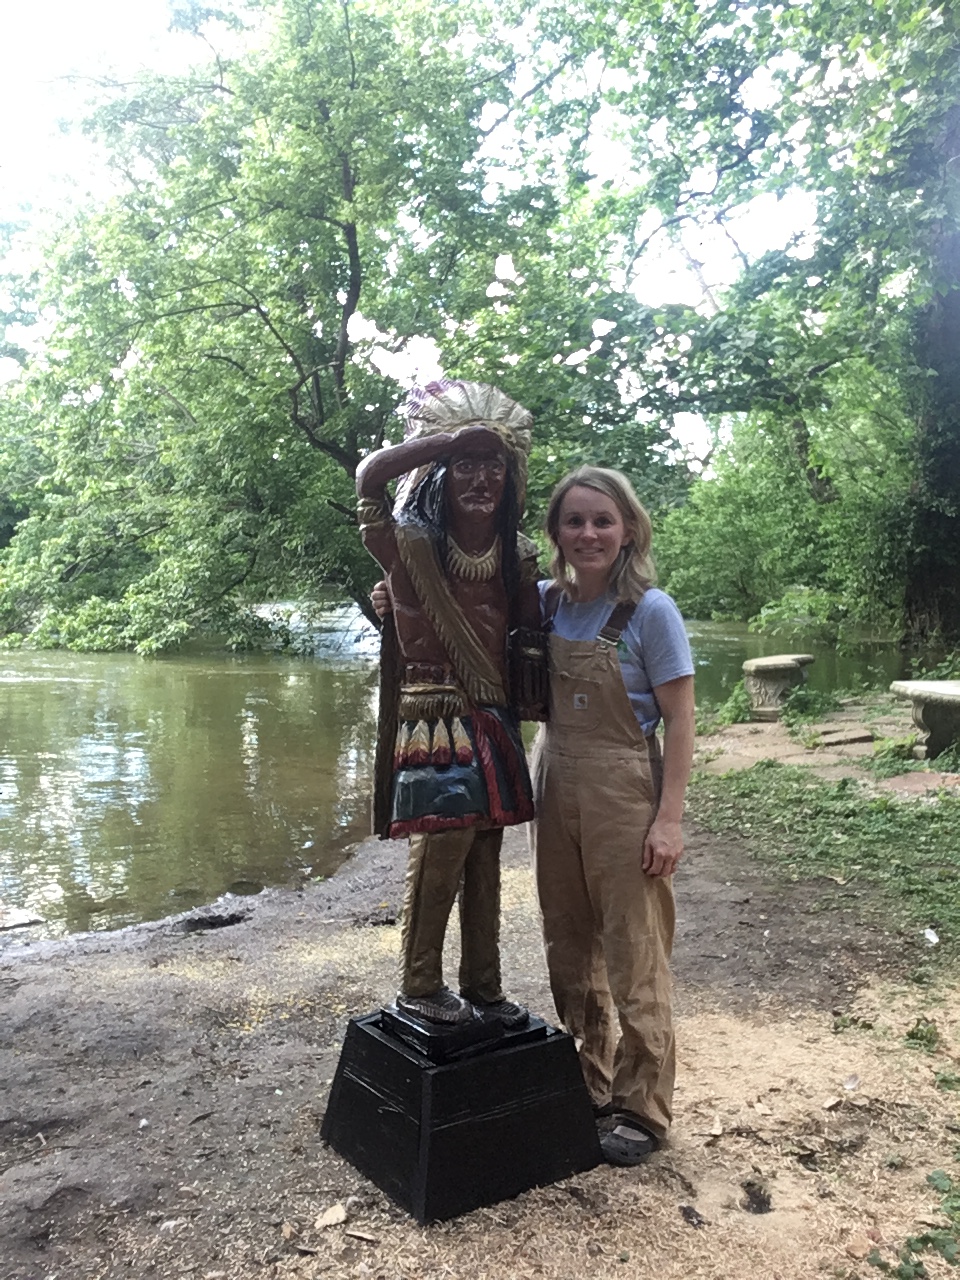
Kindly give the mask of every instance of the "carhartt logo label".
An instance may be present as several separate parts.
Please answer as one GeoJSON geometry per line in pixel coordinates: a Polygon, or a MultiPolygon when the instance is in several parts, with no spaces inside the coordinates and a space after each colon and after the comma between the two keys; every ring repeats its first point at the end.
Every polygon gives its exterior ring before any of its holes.
{"type": "Polygon", "coordinates": [[[574,709],[579,710],[587,709],[588,705],[588,695],[584,693],[575,693],[573,696],[573,703],[574,709]]]}

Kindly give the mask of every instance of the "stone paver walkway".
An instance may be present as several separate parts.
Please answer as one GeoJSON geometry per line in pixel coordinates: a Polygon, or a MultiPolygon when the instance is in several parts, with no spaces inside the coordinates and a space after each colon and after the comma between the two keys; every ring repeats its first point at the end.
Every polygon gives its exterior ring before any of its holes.
{"type": "Polygon", "coordinates": [[[868,701],[846,701],[841,710],[828,714],[821,723],[801,726],[793,735],[782,723],[749,722],[725,727],[698,738],[695,767],[713,775],[749,768],[762,759],[774,759],[781,763],[805,767],[820,777],[833,781],[846,776],[857,777],[879,791],[919,797],[946,788],[960,790],[960,774],[935,771],[935,760],[929,766],[883,779],[876,778],[862,763],[873,756],[877,745],[884,739],[905,739],[915,733],[909,706],[887,695],[871,695],[868,701]]]}

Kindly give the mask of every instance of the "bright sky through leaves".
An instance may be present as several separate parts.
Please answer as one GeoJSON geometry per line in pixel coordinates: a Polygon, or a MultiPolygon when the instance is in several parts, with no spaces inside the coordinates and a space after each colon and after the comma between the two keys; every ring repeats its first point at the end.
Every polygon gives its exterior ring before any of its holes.
{"type": "Polygon", "coordinates": [[[92,81],[108,77],[130,78],[141,70],[178,71],[203,54],[203,47],[194,37],[168,31],[169,11],[165,0],[51,0],[42,6],[4,0],[0,4],[0,113],[6,125],[0,134],[0,220],[19,220],[25,205],[35,211],[82,199],[86,191],[102,189],[104,180],[88,143],[73,130],[65,133],[60,121],[76,121],[85,114],[84,105],[97,87],[92,81]]]}
{"type": "MultiPolygon", "coordinates": [[[[58,208],[103,190],[107,182],[93,148],[74,125],[85,113],[85,106],[104,79],[130,80],[140,71],[176,72],[208,55],[209,47],[195,37],[169,30],[168,0],[52,0],[40,7],[3,0],[0,5],[3,39],[0,48],[0,113],[10,125],[0,133],[0,221],[17,221],[29,212],[58,208]]],[[[759,200],[741,219],[742,243],[752,258],[783,243],[790,231],[811,221],[809,202],[798,197],[794,202],[759,200]]],[[[695,302],[702,291],[681,251],[663,246],[638,287],[644,301],[654,305],[667,301],[695,302]]],[[[714,286],[728,284],[734,269],[729,247],[717,236],[692,239],[685,247],[695,258],[707,264],[708,281],[714,286]]],[[[618,144],[594,146],[591,157],[602,177],[623,175],[623,153],[618,144]]]]}

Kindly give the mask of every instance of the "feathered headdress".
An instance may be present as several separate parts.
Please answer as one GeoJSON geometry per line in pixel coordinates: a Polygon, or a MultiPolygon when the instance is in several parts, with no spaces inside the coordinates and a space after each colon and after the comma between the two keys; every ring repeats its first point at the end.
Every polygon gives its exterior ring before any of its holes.
{"type": "MultiPolygon", "coordinates": [[[[504,442],[508,464],[512,470],[521,509],[526,486],[527,460],[530,451],[533,414],[492,385],[458,380],[442,380],[412,389],[403,408],[406,439],[446,432],[453,433],[468,425],[483,424],[496,432],[504,442]]],[[[399,510],[430,468],[423,467],[405,477],[398,489],[396,506],[399,510]]]]}

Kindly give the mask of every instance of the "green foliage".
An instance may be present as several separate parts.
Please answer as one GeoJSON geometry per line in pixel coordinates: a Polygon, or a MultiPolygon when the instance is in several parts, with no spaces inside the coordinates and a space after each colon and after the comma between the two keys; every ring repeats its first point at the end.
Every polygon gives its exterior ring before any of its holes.
{"type": "Polygon", "coordinates": [[[717,722],[722,725],[748,722],[753,718],[752,705],[743,680],[739,680],[726,700],[718,709],[716,715],[717,722]]]}
{"type": "Polygon", "coordinates": [[[881,1259],[878,1251],[872,1251],[867,1261],[882,1273],[899,1280],[928,1280],[930,1273],[924,1265],[922,1255],[926,1253],[937,1255],[951,1266],[960,1265],[960,1181],[940,1169],[927,1175],[927,1184],[941,1196],[941,1211],[948,1220],[949,1226],[945,1228],[934,1228],[907,1239],[902,1247],[897,1265],[891,1264],[881,1259]]]}
{"type": "Polygon", "coordinates": [[[719,705],[698,701],[696,712],[696,735],[700,737],[707,736],[728,725],[748,722],[753,719],[752,705],[743,680],[736,683],[727,699],[719,705]]]}
{"type": "Polygon", "coordinates": [[[834,1014],[831,1030],[835,1034],[840,1034],[848,1029],[873,1030],[873,1021],[851,1014],[834,1014]]]}
{"type": "MultiPolygon", "coordinates": [[[[703,235],[710,224],[727,229],[741,251],[742,273],[728,293],[713,292],[700,307],[663,307],[658,313],[660,339],[648,381],[665,414],[684,407],[735,425],[726,454],[716,455],[659,544],[667,585],[698,616],[752,617],[796,583],[840,599],[850,620],[880,626],[905,622],[918,635],[960,630],[960,382],[955,357],[960,331],[960,189],[952,169],[958,146],[956,12],[942,2],[917,6],[827,3],[752,9],[734,15],[718,0],[701,6],[631,9],[608,40],[613,58],[630,73],[618,103],[646,184],[631,195],[633,208],[660,208],[666,236],[703,235]],[[737,240],[737,220],[750,201],[788,197],[802,188],[816,205],[815,227],[783,248],[752,259],[737,240]]],[[[601,5],[581,4],[560,27],[600,18],[601,5]]],[[[632,243],[646,244],[635,222],[632,243]]]]}
{"type": "MultiPolygon", "coordinates": [[[[60,230],[36,276],[8,282],[3,320],[53,324],[42,359],[9,337],[0,349],[24,365],[24,378],[0,396],[0,627],[26,635],[50,615],[46,634],[161,648],[183,634],[220,628],[255,598],[317,594],[333,583],[363,604],[376,570],[357,543],[350,478],[359,458],[398,433],[395,358],[424,337],[438,344],[448,374],[492,380],[534,410],[539,425],[529,484],[532,523],[559,473],[587,457],[627,469],[659,518],[656,548],[664,583],[691,615],[750,618],[774,635],[806,619],[822,631],[863,623],[949,637],[960,632],[960,223],[957,14],[943,3],[753,6],[733,13],[725,0],[626,7],[612,22],[607,0],[384,1],[258,0],[219,15],[234,30],[251,21],[249,50],[181,77],[152,77],[112,95],[89,125],[115,166],[118,196],[60,230]],[[653,254],[715,236],[732,246],[741,274],[697,305],[638,303],[653,254]],[[815,223],[784,246],[751,255],[739,226],[748,211],[806,197],[815,223]],[[704,416],[715,443],[696,481],[670,442],[681,412],[704,416]],[[623,148],[622,173],[598,178],[599,136],[623,148]],[[94,597],[122,611],[79,612],[94,597]]],[[[181,18],[215,44],[215,14],[195,9],[181,18]]]]}
{"type": "Polygon", "coordinates": [[[812,688],[807,683],[792,689],[788,694],[781,709],[780,720],[790,729],[794,729],[802,725],[817,722],[829,713],[840,709],[842,704],[836,693],[812,688]]]}
{"type": "Polygon", "coordinates": [[[838,597],[827,592],[813,590],[804,586],[790,586],[778,600],[765,604],[759,614],[750,621],[750,630],[766,635],[791,637],[800,634],[823,641],[837,640],[843,611],[842,603],[838,597]]]}
{"type": "Polygon", "coordinates": [[[878,778],[885,778],[924,768],[923,764],[913,758],[913,749],[916,743],[916,735],[912,734],[904,738],[884,738],[875,742],[872,756],[861,760],[861,765],[878,778]]]}
{"type": "Polygon", "coordinates": [[[107,101],[90,124],[119,172],[117,198],[62,228],[37,278],[9,282],[18,317],[48,313],[55,325],[42,357],[24,357],[25,377],[0,397],[0,461],[9,461],[0,498],[0,628],[43,645],[156,652],[200,632],[256,641],[249,602],[287,596],[313,599],[333,584],[368,610],[367,591],[379,572],[357,539],[353,474],[362,456],[397,435],[403,388],[389,370],[414,339],[439,342],[449,374],[493,380],[537,412],[543,441],[531,468],[532,516],[554,479],[594,436],[597,457],[643,474],[654,507],[676,490],[661,454],[666,434],[618,390],[631,358],[630,338],[653,328],[625,284],[611,285],[609,265],[619,229],[583,188],[521,150],[508,182],[499,162],[484,156],[487,112],[519,112],[517,51],[484,3],[401,3],[264,0],[250,11],[263,34],[246,53],[182,77],[149,77],[107,101]],[[496,291],[496,263],[509,254],[517,268],[496,291]],[[561,363],[577,347],[590,348],[581,366],[561,363]],[[611,332],[594,343],[593,326],[602,319],[611,332]]]}
{"type": "Polygon", "coordinates": [[[790,466],[783,466],[766,452],[761,439],[747,426],[735,428],[731,443],[714,459],[715,475],[694,485],[685,505],[670,512],[657,528],[655,546],[664,583],[689,616],[746,619],[755,615],[772,597],[782,594],[791,581],[815,581],[819,573],[813,504],[790,466]]]}
{"type": "Polygon", "coordinates": [[[915,677],[932,680],[945,680],[960,679],[960,647],[949,653],[938,663],[927,667],[920,663],[915,677]]]}
{"type": "Polygon", "coordinates": [[[942,940],[935,957],[951,954],[960,938],[960,798],[949,793],[940,794],[935,805],[919,805],[887,795],[875,796],[849,777],[833,783],[815,778],[802,769],[762,761],[751,769],[720,776],[698,774],[692,784],[691,806],[701,824],[711,831],[735,833],[756,857],[798,877],[830,876],[855,881],[861,887],[875,889],[884,899],[888,923],[917,928],[934,924],[942,940]]]}
{"type": "Polygon", "coordinates": [[[940,1040],[939,1031],[934,1021],[921,1016],[905,1034],[904,1039],[909,1047],[922,1050],[926,1052],[933,1052],[938,1047],[940,1040]]]}

